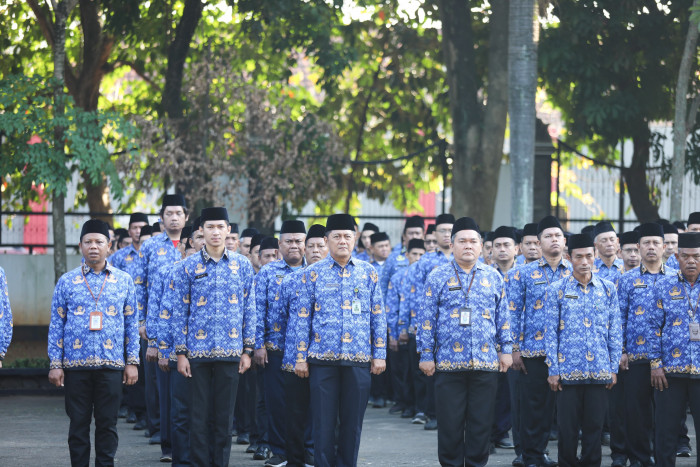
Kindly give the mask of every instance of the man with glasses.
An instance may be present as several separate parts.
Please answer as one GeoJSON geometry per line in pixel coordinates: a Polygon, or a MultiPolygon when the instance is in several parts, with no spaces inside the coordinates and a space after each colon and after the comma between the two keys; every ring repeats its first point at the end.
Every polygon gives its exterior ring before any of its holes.
{"type": "Polygon", "coordinates": [[[430,253],[435,251],[437,247],[437,238],[435,232],[435,228],[436,228],[435,224],[430,224],[427,228],[424,239],[425,251],[426,253],[430,253]]]}

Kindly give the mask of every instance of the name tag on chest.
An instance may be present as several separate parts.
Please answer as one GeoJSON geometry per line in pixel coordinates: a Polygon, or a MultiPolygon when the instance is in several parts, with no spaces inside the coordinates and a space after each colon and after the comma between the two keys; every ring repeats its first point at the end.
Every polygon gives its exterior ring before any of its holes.
{"type": "Polygon", "coordinates": [[[208,276],[208,273],[202,273],[204,274],[200,274],[195,276],[195,280],[203,278],[208,276]]]}
{"type": "Polygon", "coordinates": [[[460,308],[459,312],[460,316],[460,326],[470,326],[471,324],[471,309],[469,308],[463,307],[465,308],[460,308]]]}
{"type": "Polygon", "coordinates": [[[96,311],[90,313],[89,318],[89,331],[98,331],[102,329],[103,325],[102,321],[103,317],[102,312],[96,311]]]}
{"type": "Polygon", "coordinates": [[[335,289],[339,288],[339,284],[337,283],[326,283],[325,285],[325,289],[335,289]]]}
{"type": "Polygon", "coordinates": [[[361,301],[358,299],[354,299],[353,298],[351,307],[353,315],[357,315],[361,314],[362,307],[361,306],[361,301]]]}
{"type": "Polygon", "coordinates": [[[696,342],[700,341],[700,323],[695,323],[691,322],[689,324],[690,340],[694,342],[696,342]]]}

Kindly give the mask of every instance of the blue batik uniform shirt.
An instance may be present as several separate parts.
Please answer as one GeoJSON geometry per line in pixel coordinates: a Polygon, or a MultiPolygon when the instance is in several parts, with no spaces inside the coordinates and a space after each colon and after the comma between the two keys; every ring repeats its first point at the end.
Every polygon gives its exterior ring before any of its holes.
{"type": "Polygon", "coordinates": [[[174,294],[170,292],[174,289],[173,274],[178,263],[174,265],[163,265],[151,287],[152,293],[148,303],[148,312],[146,322],[146,326],[147,334],[153,338],[157,343],[159,358],[166,358],[176,361],[176,356],[174,352],[172,330],[171,326],[172,312],[172,302],[174,294]]]}
{"type": "MultiPolygon", "coordinates": [[[[138,264],[136,267],[134,282],[136,285],[139,316],[139,325],[145,325],[146,315],[148,308],[148,302],[151,285],[159,271],[163,265],[171,265],[180,260],[182,256],[166,233],[162,233],[147,240],[140,246],[138,264]]],[[[149,347],[157,347],[155,340],[149,336],[149,347]]]]}
{"type": "MultiPolygon", "coordinates": [[[[297,350],[295,346],[297,339],[299,300],[302,287],[302,279],[305,268],[297,269],[284,277],[281,287],[281,307],[286,316],[287,324],[282,364],[281,368],[285,371],[293,373],[296,362],[297,350]]],[[[305,348],[308,342],[308,338],[303,338],[304,346],[305,348]]]]}
{"type": "Polygon", "coordinates": [[[296,362],[307,362],[328,365],[368,366],[372,359],[386,359],[387,322],[377,272],[370,264],[356,259],[351,259],[345,267],[340,266],[330,255],[324,259],[306,268],[301,278],[302,286],[297,307],[296,362]],[[353,300],[359,300],[359,313],[353,313],[353,300]]]}
{"type": "Polygon", "coordinates": [[[651,347],[649,340],[651,335],[658,331],[652,322],[652,316],[656,303],[654,290],[658,281],[666,275],[675,275],[676,271],[662,265],[659,274],[651,274],[643,264],[623,274],[620,278],[618,286],[618,295],[622,320],[623,338],[623,350],[627,355],[630,363],[648,360],[651,347]]]}
{"type": "Polygon", "coordinates": [[[403,290],[403,285],[409,268],[401,268],[391,279],[388,285],[387,295],[385,297],[385,306],[387,317],[387,324],[389,332],[389,336],[394,339],[398,339],[400,333],[399,328],[407,330],[408,322],[404,316],[403,320],[400,316],[400,303],[404,301],[403,290]]]}
{"type": "Polygon", "coordinates": [[[606,266],[601,258],[596,258],[594,261],[594,265],[592,272],[601,278],[609,281],[617,285],[617,283],[624,270],[624,263],[622,259],[618,258],[615,259],[610,267],[606,266]]]}
{"type": "Polygon", "coordinates": [[[404,332],[408,332],[412,334],[416,334],[416,325],[415,321],[417,316],[418,306],[420,306],[420,297],[423,287],[423,282],[417,284],[419,260],[405,269],[406,272],[399,290],[400,297],[399,306],[399,314],[397,324],[397,331],[399,335],[404,332]]]}
{"type": "Polygon", "coordinates": [[[700,378],[700,341],[690,341],[690,323],[700,323],[700,317],[698,313],[698,304],[700,300],[700,286],[697,281],[692,287],[679,270],[674,274],[668,274],[659,278],[654,290],[656,302],[652,315],[652,330],[656,331],[648,336],[650,365],[652,369],[663,368],[668,376],[700,378]]]}
{"type": "MultiPolygon", "coordinates": [[[[254,279],[255,285],[255,301],[257,326],[255,349],[265,348],[271,351],[280,351],[284,349],[287,323],[287,312],[283,308],[283,303],[281,299],[283,278],[295,270],[283,260],[278,260],[263,266],[254,279]]],[[[303,259],[302,267],[306,265],[307,260],[303,259]]]]}
{"type": "Polygon", "coordinates": [[[128,274],[110,265],[98,274],[84,262],[81,266],[68,272],[61,277],[56,285],[53,296],[48,339],[48,352],[51,369],[123,369],[126,364],[139,365],[139,340],[135,289],[133,280],[128,274]],[[102,311],[102,330],[90,331],[89,326],[90,313],[94,311],[102,311]],[[97,306],[92,294],[99,299],[97,306]]]}
{"type": "Polygon", "coordinates": [[[382,294],[385,295],[387,291],[389,281],[393,275],[395,273],[401,268],[409,267],[409,261],[404,248],[402,244],[397,244],[392,250],[392,252],[385,262],[382,269],[383,274],[380,277],[380,282],[382,294]]]}
{"type": "Polygon", "coordinates": [[[612,381],[612,373],[617,374],[622,353],[622,326],[616,289],[613,283],[593,274],[589,283],[583,286],[573,275],[553,283],[547,288],[545,331],[546,362],[551,376],[559,375],[563,384],[581,384],[592,383],[607,384],[612,381]]]}
{"type": "Polygon", "coordinates": [[[498,352],[510,354],[512,350],[513,337],[511,329],[503,279],[495,269],[477,261],[468,275],[454,260],[433,270],[427,277],[419,313],[419,326],[418,333],[420,361],[435,361],[437,371],[457,371],[474,370],[499,371],[498,352]],[[460,326],[460,309],[465,307],[471,308],[471,325],[460,326]]]}
{"type": "Polygon", "coordinates": [[[139,252],[135,249],[133,245],[130,245],[117,251],[108,258],[108,262],[117,268],[129,274],[134,279],[138,274],[139,268],[138,264],[139,260],[139,252]]]}
{"type": "Polygon", "coordinates": [[[538,260],[518,267],[509,271],[507,275],[507,285],[508,307],[511,313],[514,334],[516,338],[514,350],[519,350],[523,357],[531,358],[538,357],[544,357],[546,353],[544,343],[546,290],[549,285],[571,274],[571,263],[562,258],[554,271],[543,257],[538,260]]]}
{"type": "Polygon", "coordinates": [[[9,295],[6,275],[4,270],[0,266],[0,360],[1,362],[4,358],[11,341],[13,332],[13,322],[9,299],[9,295]]]}
{"type": "Polygon", "coordinates": [[[186,355],[189,359],[204,360],[238,361],[245,347],[254,348],[256,328],[255,295],[253,287],[254,273],[252,265],[243,255],[226,250],[218,262],[213,260],[203,248],[201,251],[183,260],[175,265],[173,275],[173,291],[175,297],[165,299],[172,307],[171,329],[176,355],[186,355]]]}
{"type": "Polygon", "coordinates": [[[666,266],[676,270],[680,269],[680,267],[677,259],[675,255],[675,253],[668,258],[666,262],[666,266]]]}

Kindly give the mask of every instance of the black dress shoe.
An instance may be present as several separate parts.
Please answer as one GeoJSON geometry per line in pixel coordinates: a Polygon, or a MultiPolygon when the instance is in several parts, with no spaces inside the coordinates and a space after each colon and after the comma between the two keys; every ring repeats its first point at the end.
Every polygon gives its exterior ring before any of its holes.
{"type": "Polygon", "coordinates": [[[415,412],[413,408],[407,408],[403,410],[401,414],[401,418],[406,419],[411,418],[412,420],[413,416],[414,418],[415,412]]]}
{"type": "Polygon", "coordinates": [[[250,444],[250,440],[249,433],[241,433],[237,436],[236,443],[236,444],[241,445],[245,445],[250,444]]]}
{"type": "Polygon", "coordinates": [[[524,467],[524,461],[522,455],[518,455],[512,462],[512,466],[517,467],[524,467]]]}
{"type": "Polygon", "coordinates": [[[627,463],[626,459],[613,459],[611,466],[612,467],[625,467],[627,463]]]}
{"type": "Polygon", "coordinates": [[[514,445],[509,438],[503,438],[495,443],[495,447],[497,448],[506,449],[514,449],[515,447],[514,445]]]}
{"type": "Polygon", "coordinates": [[[256,460],[266,460],[270,458],[272,454],[270,449],[268,447],[264,446],[259,446],[255,453],[254,452],[253,459],[256,460]]]}
{"type": "Polygon", "coordinates": [[[130,412],[126,418],[126,423],[128,423],[132,424],[137,422],[138,420],[135,414],[132,412],[131,414],[130,412]]]}
{"type": "Polygon", "coordinates": [[[679,446],[677,450],[676,457],[691,457],[691,450],[690,446],[679,446]]]}
{"type": "Polygon", "coordinates": [[[404,410],[403,406],[396,404],[389,409],[389,414],[393,415],[398,414],[403,412],[404,410]]]}
{"type": "Polygon", "coordinates": [[[159,431],[158,433],[154,434],[149,440],[149,444],[152,445],[162,444],[161,443],[161,435],[159,431]]]}
{"type": "Polygon", "coordinates": [[[160,458],[160,462],[164,463],[168,463],[172,462],[172,455],[170,454],[162,454],[160,458]]]}
{"type": "Polygon", "coordinates": [[[251,454],[255,453],[258,447],[256,444],[251,444],[246,448],[245,452],[247,453],[251,453],[251,454]]]}
{"type": "Polygon", "coordinates": [[[548,453],[543,455],[542,466],[545,467],[554,467],[558,466],[558,461],[556,461],[550,457],[549,457],[548,453]]]}
{"type": "Polygon", "coordinates": [[[127,418],[128,414],[128,407],[124,406],[121,406],[118,412],[118,418],[127,418]]]}
{"type": "Polygon", "coordinates": [[[432,431],[438,429],[438,425],[437,420],[433,418],[426,422],[424,426],[424,430],[432,431]]]}
{"type": "Polygon", "coordinates": [[[383,397],[377,397],[376,399],[375,397],[373,404],[373,408],[384,408],[386,405],[386,403],[383,397]]]}

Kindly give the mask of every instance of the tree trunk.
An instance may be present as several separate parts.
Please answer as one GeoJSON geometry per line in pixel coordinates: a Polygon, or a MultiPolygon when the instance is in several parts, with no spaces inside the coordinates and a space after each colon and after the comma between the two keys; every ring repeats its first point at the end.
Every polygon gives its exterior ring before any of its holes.
{"type": "MultiPolygon", "coordinates": [[[[62,0],[56,6],[53,36],[55,41],[53,51],[55,87],[54,92],[54,119],[60,118],[65,111],[63,93],[64,82],[65,46],[65,37],[66,23],[69,13],[75,5],[76,0],[62,0]]],[[[54,251],[54,262],[55,284],[67,269],[65,217],[64,206],[65,196],[54,192],[52,199],[52,216],[54,251]]],[[[54,129],[54,150],[59,151],[65,151],[64,136],[64,128],[57,125],[54,129]]]]}
{"type": "MultiPolygon", "coordinates": [[[[681,61],[675,93],[675,107],[673,141],[673,152],[671,182],[671,204],[670,219],[675,220],[683,219],[682,200],[683,189],[685,174],[685,159],[686,141],[688,133],[688,119],[687,102],[688,85],[691,73],[697,67],[693,66],[697,60],[698,25],[693,21],[689,21],[688,31],[681,61]]],[[[694,0],[694,8],[700,7],[700,0],[694,0]]]]}
{"type": "Polygon", "coordinates": [[[469,3],[459,0],[441,0],[439,5],[443,29],[442,34],[442,43],[447,73],[452,121],[454,158],[451,211],[457,216],[471,216],[485,229],[491,228],[501,160],[507,110],[507,61],[508,1],[493,2],[490,24],[488,85],[486,91],[488,103],[485,108],[478,97],[474,44],[469,3]]]}
{"type": "Polygon", "coordinates": [[[533,211],[535,151],[535,135],[536,119],[535,100],[537,81],[537,51],[534,35],[536,13],[534,0],[514,0],[510,2],[508,55],[510,144],[511,184],[511,224],[519,227],[533,221],[533,211]]]}
{"type": "Polygon", "coordinates": [[[643,127],[633,138],[633,157],[630,167],[623,170],[623,174],[630,198],[631,204],[639,223],[654,222],[659,218],[658,207],[652,202],[651,195],[647,181],[647,175],[646,171],[650,153],[650,139],[651,133],[646,122],[643,127]]]}

